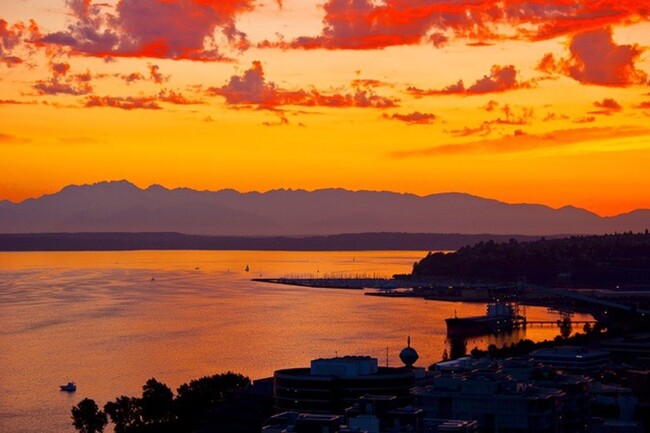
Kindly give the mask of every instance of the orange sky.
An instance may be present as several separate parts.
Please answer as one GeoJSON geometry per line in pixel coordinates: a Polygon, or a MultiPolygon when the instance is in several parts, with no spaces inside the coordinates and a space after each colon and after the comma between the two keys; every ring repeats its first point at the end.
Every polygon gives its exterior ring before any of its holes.
{"type": "Polygon", "coordinates": [[[243,191],[288,188],[316,189],[329,187],[410,192],[422,195],[457,190],[510,202],[535,202],[557,207],[572,204],[606,216],[650,206],[650,82],[650,17],[640,1],[537,0],[504,2],[437,0],[289,0],[261,3],[245,0],[125,0],[94,3],[88,0],[35,0],[0,3],[0,199],[19,201],[61,189],[65,185],[126,178],[143,188],[154,183],[203,189],[232,188],[243,191]]]}

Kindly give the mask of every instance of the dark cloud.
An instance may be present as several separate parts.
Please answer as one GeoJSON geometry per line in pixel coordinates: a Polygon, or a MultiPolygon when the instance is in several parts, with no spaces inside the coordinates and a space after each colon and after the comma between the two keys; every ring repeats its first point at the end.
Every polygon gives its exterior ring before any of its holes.
{"type": "Polygon", "coordinates": [[[483,45],[506,39],[541,40],[620,23],[624,24],[649,17],[649,8],[643,2],[628,0],[575,0],[571,1],[557,0],[541,1],[537,0],[496,2],[492,0],[388,0],[381,2],[370,0],[327,0],[322,7],[325,12],[321,34],[317,36],[303,36],[287,42],[282,40],[276,42],[264,41],[260,46],[269,47],[316,49],[379,49],[391,46],[410,45],[427,42],[437,47],[443,46],[452,38],[469,40],[472,45],[483,45]]]}
{"type": "Polygon", "coordinates": [[[461,79],[456,83],[439,90],[425,90],[413,87],[408,87],[407,91],[416,97],[438,95],[451,95],[455,94],[466,95],[475,95],[491,93],[497,93],[524,88],[530,88],[532,83],[519,81],[517,77],[517,71],[513,65],[504,66],[494,65],[491,70],[489,75],[487,75],[473,83],[470,87],[466,87],[461,79]]]}
{"type": "Polygon", "coordinates": [[[391,115],[384,113],[382,117],[386,119],[397,120],[406,123],[410,125],[427,125],[431,124],[436,120],[437,116],[431,113],[423,113],[416,111],[411,113],[407,114],[394,113],[391,115]]]}
{"type": "Polygon", "coordinates": [[[121,0],[114,9],[108,5],[94,4],[87,0],[68,0],[67,3],[73,19],[66,30],[48,34],[40,39],[41,43],[65,46],[80,54],[104,57],[138,57],[184,59],[204,61],[226,60],[216,47],[215,32],[222,32],[232,45],[241,48],[247,46],[246,35],[235,28],[236,16],[254,8],[254,2],[250,0],[221,0],[217,1],[195,0],[121,0]]]}
{"type": "Polygon", "coordinates": [[[336,107],[388,108],[396,106],[396,100],[391,98],[379,96],[370,89],[367,84],[356,83],[356,87],[351,93],[322,93],[315,89],[308,91],[302,89],[290,91],[281,88],[271,81],[266,80],[262,65],[259,61],[255,61],[250,69],[246,71],[240,76],[236,75],[230,78],[228,83],[220,87],[213,87],[207,90],[209,94],[223,96],[229,105],[254,105],[265,108],[270,108],[288,105],[336,107]]]}
{"type": "Polygon", "coordinates": [[[547,52],[538,65],[538,69],[549,74],[561,74],[566,75],[584,84],[619,87],[648,83],[648,77],[646,73],[640,70],[636,66],[644,49],[637,45],[618,45],[613,41],[611,28],[604,28],[581,33],[572,37],[569,47],[570,54],[568,58],[556,59],[553,54],[547,52]]]}

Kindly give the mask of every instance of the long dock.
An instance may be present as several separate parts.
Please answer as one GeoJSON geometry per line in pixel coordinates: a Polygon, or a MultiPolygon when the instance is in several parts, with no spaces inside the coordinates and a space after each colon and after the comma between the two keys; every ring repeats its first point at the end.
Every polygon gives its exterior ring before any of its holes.
{"type": "MultiPolygon", "coordinates": [[[[547,324],[550,325],[559,325],[557,324],[563,322],[560,320],[553,321],[549,320],[539,320],[541,321],[534,320],[530,321],[526,320],[522,326],[537,325],[543,326],[547,324]]],[[[571,325],[583,325],[588,324],[593,325],[599,322],[595,320],[570,320],[571,325]]]]}

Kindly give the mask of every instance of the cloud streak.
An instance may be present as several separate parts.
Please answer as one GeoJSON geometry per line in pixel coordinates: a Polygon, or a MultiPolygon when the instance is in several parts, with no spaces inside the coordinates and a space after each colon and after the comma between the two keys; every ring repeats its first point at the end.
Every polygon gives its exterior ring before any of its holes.
{"type": "Polygon", "coordinates": [[[514,134],[495,139],[487,139],[457,144],[443,144],[438,146],[422,149],[393,152],[391,156],[397,159],[414,158],[476,154],[495,154],[523,152],[538,149],[561,147],[579,143],[600,141],[612,139],[642,136],[650,134],[650,128],[634,127],[594,127],[590,128],[563,129],[540,135],[528,134],[516,130],[514,134]]]}
{"type": "Polygon", "coordinates": [[[154,96],[135,96],[124,97],[104,96],[90,95],[85,99],[84,106],[89,108],[100,107],[104,107],[117,108],[125,110],[135,110],[139,109],[150,110],[160,110],[163,108],[159,103],[166,103],[176,105],[192,105],[203,104],[204,102],[200,100],[191,99],[178,92],[171,90],[164,89],[154,96]]]}
{"type": "Polygon", "coordinates": [[[437,116],[431,113],[424,113],[417,111],[407,114],[393,113],[391,116],[385,113],[381,116],[385,119],[393,120],[397,120],[405,123],[409,125],[428,125],[433,124],[437,117],[437,116]]]}
{"type": "Polygon", "coordinates": [[[531,88],[531,82],[523,82],[517,79],[518,72],[513,65],[502,66],[494,65],[491,70],[489,75],[485,75],[476,81],[471,86],[466,87],[462,79],[456,83],[439,90],[425,90],[410,86],[407,90],[410,94],[416,97],[443,95],[478,95],[492,93],[499,93],[524,88],[531,88]]]}

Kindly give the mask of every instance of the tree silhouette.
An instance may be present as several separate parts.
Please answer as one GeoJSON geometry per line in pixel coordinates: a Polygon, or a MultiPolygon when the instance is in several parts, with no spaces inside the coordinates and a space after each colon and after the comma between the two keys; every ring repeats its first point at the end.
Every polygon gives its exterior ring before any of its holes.
{"type": "Polygon", "coordinates": [[[183,384],[178,388],[175,403],[176,412],[183,425],[191,424],[198,421],[201,416],[216,408],[220,402],[224,399],[226,391],[236,389],[240,389],[250,384],[250,379],[242,375],[231,372],[223,373],[190,381],[189,384],[183,384]]]}
{"type": "Polygon", "coordinates": [[[135,428],[139,427],[143,424],[140,403],[140,399],[126,396],[122,396],[117,398],[114,402],[109,402],[105,404],[104,411],[115,425],[114,429],[115,433],[124,433],[135,428]]]}
{"type": "Polygon", "coordinates": [[[560,331],[560,335],[565,339],[567,339],[570,335],[572,331],[572,324],[571,319],[568,315],[561,320],[558,320],[558,324],[560,331]]]}
{"type": "Polygon", "coordinates": [[[173,403],[173,393],[169,387],[163,383],[159,382],[154,378],[150,378],[143,387],[143,394],[140,403],[142,419],[146,424],[157,423],[162,423],[170,420],[172,415],[173,403]]]}
{"type": "Polygon", "coordinates": [[[102,433],[108,421],[106,414],[100,410],[94,400],[86,398],[78,403],[78,405],[72,408],[72,412],[73,426],[81,433],[102,433]]]}

